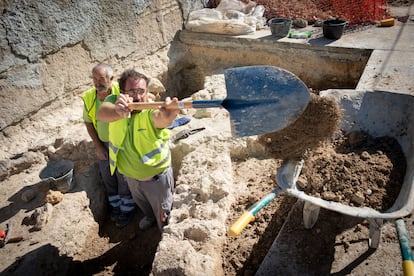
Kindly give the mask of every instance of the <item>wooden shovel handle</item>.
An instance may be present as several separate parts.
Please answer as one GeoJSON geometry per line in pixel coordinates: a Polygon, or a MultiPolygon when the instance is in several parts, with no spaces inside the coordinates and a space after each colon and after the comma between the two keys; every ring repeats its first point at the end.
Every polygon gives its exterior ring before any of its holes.
{"type": "Polygon", "coordinates": [[[176,103],[171,103],[170,105],[166,106],[164,102],[139,102],[129,103],[128,106],[130,110],[136,110],[153,109],[157,109],[161,106],[163,106],[167,108],[168,109],[175,109],[192,108],[192,101],[180,101],[176,103]]]}

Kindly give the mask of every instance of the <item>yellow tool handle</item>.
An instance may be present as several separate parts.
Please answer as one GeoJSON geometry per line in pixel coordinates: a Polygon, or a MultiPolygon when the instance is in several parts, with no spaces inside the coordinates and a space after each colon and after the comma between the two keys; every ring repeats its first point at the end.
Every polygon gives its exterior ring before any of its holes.
{"type": "Polygon", "coordinates": [[[255,218],[251,213],[250,211],[245,211],[235,223],[230,227],[228,231],[229,235],[230,235],[234,237],[240,234],[243,229],[251,222],[255,220],[255,218]]]}
{"type": "Polygon", "coordinates": [[[240,234],[241,231],[245,228],[247,224],[255,220],[255,216],[261,209],[267,205],[278,195],[282,192],[281,188],[277,187],[271,192],[266,195],[257,202],[247,209],[242,215],[230,228],[228,232],[230,235],[234,237],[240,234]]]}
{"type": "MultiPolygon", "coordinates": [[[[153,109],[157,109],[161,106],[165,106],[165,102],[134,102],[128,104],[128,108],[131,110],[136,110],[153,109]]],[[[175,109],[192,108],[192,106],[193,106],[191,101],[179,101],[179,102],[168,105],[167,109],[175,109]]]]}
{"type": "Polygon", "coordinates": [[[399,243],[401,251],[402,258],[403,274],[405,276],[414,276],[414,260],[411,248],[409,236],[406,228],[404,220],[401,218],[395,221],[399,243]]]}

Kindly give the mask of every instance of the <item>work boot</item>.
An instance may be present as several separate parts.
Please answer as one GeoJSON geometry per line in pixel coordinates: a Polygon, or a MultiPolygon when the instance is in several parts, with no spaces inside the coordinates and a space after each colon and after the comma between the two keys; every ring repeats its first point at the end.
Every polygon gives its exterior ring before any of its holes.
{"type": "Polygon", "coordinates": [[[140,220],[139,224],[139,228],[142,230],[146,230],[150,228],[155,222],[155,218],[153,217],[148,217],[146,216],[140,220]]]}
{"type": "Polygon", "coordinates": [[[133,216],[132,212],[127,212],[129,213],[123,212],[121,212],[116,221],[116,224],[115,224],[118,228],[122,228],[129,224],[132,220],[133,216]]]}
{"type": "Polygon", "coordinates": [[[118,218],[118,217],[121,213],[120,209],[118,208],[112,208],[110,215],[110,217],[111,221],[116,222],[118,218]]]}

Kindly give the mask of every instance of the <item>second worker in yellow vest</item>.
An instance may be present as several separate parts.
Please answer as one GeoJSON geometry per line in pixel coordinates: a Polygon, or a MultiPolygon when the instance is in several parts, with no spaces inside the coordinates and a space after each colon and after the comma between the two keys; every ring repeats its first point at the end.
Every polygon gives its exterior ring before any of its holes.
{"type": "Polygon", "coordinates": [[[108,64],[100,63],[93,67],[92,72],[93,84],[95,85],[82,95],[82,99],[84,103],[83,112],[83,117],[87,131],[95,146],[97,157],[99,161],[99,167],[105,190],[111,208],[110,217],[112,221],[114,221],[117,227],[125,227],[130,221],[134,212],[135,207],[135,203],[129,190],[127,182],[121,174],[117,171],[110,172],[110,166],[108,156],[109,128],[108,123],[103,122],[96,118],[96,113],[107,96],[112,94],[116,95],[120,93],[118,83],[113,81],[113,70],[108,64]]]}

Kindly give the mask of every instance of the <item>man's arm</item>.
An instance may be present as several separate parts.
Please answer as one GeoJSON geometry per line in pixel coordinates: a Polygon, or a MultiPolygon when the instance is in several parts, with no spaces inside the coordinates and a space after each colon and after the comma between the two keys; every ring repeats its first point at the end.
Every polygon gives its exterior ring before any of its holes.
{"type": "Polygon", "coordinates": [[[107,122],[107,123],[116,121],[129,116],[130,112],[128,108],[128,104],[131,100],[127,95],[121,94],[120,94],[117,99],[115,103],[113,103],[109,101],[105,101],[98,110],[97,117],[100,121],[107,122]]]}
{"type": "Polygon", "coordinates": [[[115,110],[115,104],[107,102],[104,102],[99,109],[99,110],[97,114],[97,118],[101,121],[109,123],[110,122],[116,121],[122,118],[115,110]]]}

